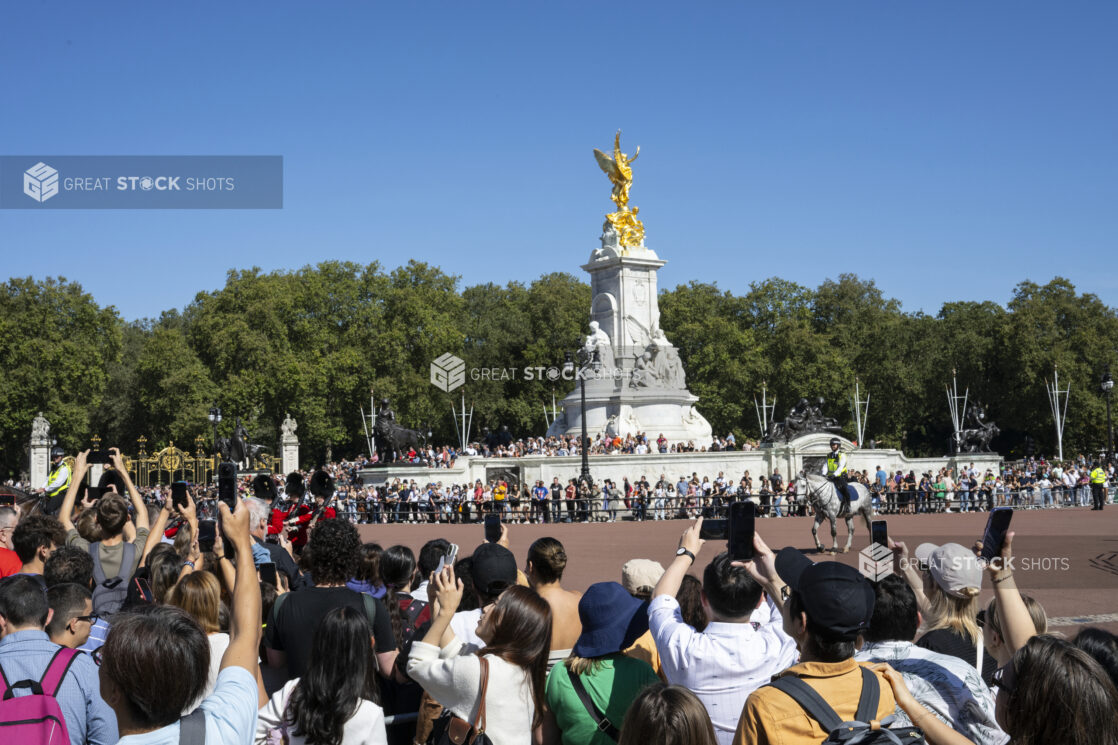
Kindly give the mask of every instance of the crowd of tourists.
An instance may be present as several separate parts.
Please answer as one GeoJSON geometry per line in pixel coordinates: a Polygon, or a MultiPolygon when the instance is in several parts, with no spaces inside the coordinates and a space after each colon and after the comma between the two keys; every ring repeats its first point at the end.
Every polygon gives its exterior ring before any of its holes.
{"type": "MultiPolygon", "coordinates": [[[[695,472],[674,476],[662,474],[652,481],[645,475],[623,478],[619,483],[607,478],[587,491],[574,479],[520,483],[510,479],[493,479],[464,484],[396,478],[379,485],[363,485],[356,470],[341,464],[325,468],[335,478],[336,490],[332,504],[336,515],[356,523],[374,523],[475,522],[494,511],[511,523],[587,522],[591,521],[693,519],[698,516],[723,516],[731,501],[753,500],[761,517],[805,516],[812,512],[803,488],[777,470],[755,477],[747,470],[736,481],[720,471],[712,477],[695,472]]],[[[916,477],[915,472],[851,471],[851,479],[867,486],[877,514],[902,514],[987,511],[998,506],[1032,509],[1084,506],[1092,503],[1091,469],[1073,462],[1061,465],[1027,463],[1006,467],[997,474],[967,466],[955,471],[945,468],[916,477]]],[[[1111,497],[1116,476],[1113,466],[1102,469],[1107,502],[1111,497]]],[[[152,498],[163,498],[156,488],[152,498]]]]}
{"type": "Polygon", "coordinates": [[[6,691],[0,701],[0,740],[9,742],[219,745],[338,745],[410,743],[751,745],[755,743],[894,742],[945,744],[1118,743],[1118,637],[1091,627],[1068,639],[1048,634],[1045,609],[1016,589],[1011,532],[989,562],[978,560],[983,545],[893,543],[894,574],[876,583],[841,562],[815,562],[795,549],[770,550],[758,529],[752,559],[741,561],[701,539],[701,516],[685,528],[669,566],[635,556],[616,577],[603,576],[581,594],[562,586],[567,563],[595,558],[570,555],[555,538],[539,538],[519,557],[509,549],[509,526],[475,548],[432,539],[416,554],[404,545],[362,544],[354,524],[318,512],[308,525],[276,525],[271,504],[251,496],[218,502],[216,521],[207,520],[189,492],[178,503],[146,504],[113,451],[123,488],[92,499],[79,488],[89,469],[82,453],[56,517],[0,505],[0,666],[6,691]],[[301,552],[287,537],[299,527],[310,531],[301,552]],[[978,602],[985,586],[993,595],[983,609],[978,602]]]}

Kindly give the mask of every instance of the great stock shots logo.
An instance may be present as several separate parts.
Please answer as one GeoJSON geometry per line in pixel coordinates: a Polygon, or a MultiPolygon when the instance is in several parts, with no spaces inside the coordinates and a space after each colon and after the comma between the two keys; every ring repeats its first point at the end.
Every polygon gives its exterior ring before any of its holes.
{"type": "Polygon", "coordinates": [[[453,354],[445,353],[432,362],[430,366],[430,382],[444,392],[451,392],[465,383],[465,362],[453,354]]]}
{"type": "Polygon", "coordinates": [[[23,185],[23,193],[41,204],[59,193],[59,175],[58,171],[45,163],[40,161],[24,172],[23,185]]]}
{"type": "Polygon", "coordinates": [[[106,209],[281,209],[283,205],[283,156],[67,156],[46,154],[0,155],[0,209],[23,210],[106,209]]]}
{"type": "Polygon", "coordinates": [[[872,543],[860,552],[858,560],[859,571],[868,579],[873,582],[877,582],[893,573],[893,563],[892,552],[889,548],[878,543],[872,543]]]}

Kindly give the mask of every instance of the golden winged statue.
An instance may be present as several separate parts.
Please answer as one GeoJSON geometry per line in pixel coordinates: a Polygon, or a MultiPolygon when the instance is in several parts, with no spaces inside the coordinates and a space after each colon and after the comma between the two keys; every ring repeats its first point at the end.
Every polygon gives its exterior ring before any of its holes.
{"type": "Polygon", "coordinates": [[[644,233],[643,223],[636,218],[640,208],[628,206],[629,194],[632,183],[632,170],[631,165],[639,155],[639,145],[631,158],[620,150],[620,129],[615,136],[614,154],[612,158],[595,147],[594,152],[597,163],[613,184],[611,199],[617,207],[616,211],[606,216],[608,222],[618,234],[618,244],[624,248],[640,247],[643,243],[644,233]]]}

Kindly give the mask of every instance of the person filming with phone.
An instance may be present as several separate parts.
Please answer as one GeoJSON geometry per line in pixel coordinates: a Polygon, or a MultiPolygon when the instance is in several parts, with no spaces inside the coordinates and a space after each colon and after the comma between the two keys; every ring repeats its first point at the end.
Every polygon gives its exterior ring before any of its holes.
{"type": "Polygon", "coordinates": [[[684,577],[695,562],[706,541],[701,537],[703,522],[701,517],[682,534],[676,556],[655,587],[649,609],[649,624],[666,678],[693,691],[709,712],[720,745],[731,745],[743,706],[750,693],[796,661],[796,644],[784,631],[778,601],[767,598],[761,585],[752,577],[744,563],[735,560],[730,551],[721,551],[706,566],[702,575],[702,606],[710,622],[701,633],[685,623],[676,597],[684,577]]]}
{"type": "Polygon", "coordinates": [[[93,561],[96,586],[93,592],[93,612],[99,615],[109,615],[120,610],[127,596],[128,583],[138,567],[149,532],[148,511],[124,464],[118,448],[108,450],[111,465],[121,477],[130,500],[116,494],[105,494],[96,504],[96,521],[103,534],[102,540],[90,543],[80,536],[72,520],[79,485],[86,479],[89,465],[87,459],[90,451],[84,451],[76,457],[74,476],[61,505],[59,519],[66,531],[66,544],[89,552],[93,561]],[[128,515],[131,505],[133,516],[128,515]]]}

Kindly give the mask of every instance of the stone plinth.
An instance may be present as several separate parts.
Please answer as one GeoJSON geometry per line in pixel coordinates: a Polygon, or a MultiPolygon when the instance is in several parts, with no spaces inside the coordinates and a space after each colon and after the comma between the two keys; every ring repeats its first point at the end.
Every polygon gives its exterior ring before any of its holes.
{"type": "Polygon", "coordinates": [[[285,475],[298,470],[299,466],[299,441],[295,433],[297,426],[297,422],[287,414],[281,426],[281,454],[282,470],[285,475]]]}
{"type": "MultiPolygon", "coordinates": [[[[694,406],[699,399],[687,390],[685,374],[677,351],[660,328],[657,271],[667,263],[645,246],[623,249],[609,243],[603,235],[603,247],[594,251],[589,262],[582,267],[591,275],[592,302],[590,311],[591,333],[584,348],[589,352],[598,351],[603,369],[598,377],[584,369],[586,392],[586,425],[592,439],[602,432],[621,437],[643,431],[653,441],[662,434],[671,443],[694,443],[696,447],[709,446],[713,438],[710,425],[694,406]]],[[[582,419],[579,385],[562,401],[563,412],[548,429],[548,436],[580,434],[582,419]]]]}
{"type": "Polygon", "coordinates": [[[51,446],[50,435],[50,425],[40,411],[32,424],[32,432],[30,442],[30,459],[29,468],[31,488],[35,489],[40,488],[46,484],[49,475],[50,453],[51,446]]]}

